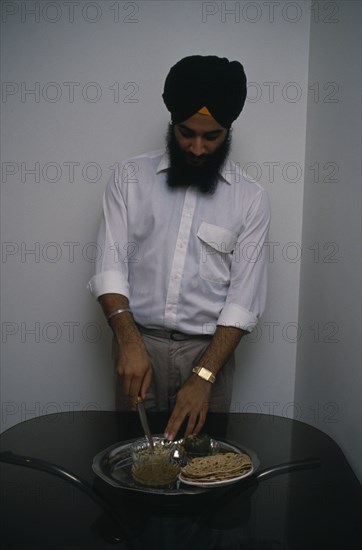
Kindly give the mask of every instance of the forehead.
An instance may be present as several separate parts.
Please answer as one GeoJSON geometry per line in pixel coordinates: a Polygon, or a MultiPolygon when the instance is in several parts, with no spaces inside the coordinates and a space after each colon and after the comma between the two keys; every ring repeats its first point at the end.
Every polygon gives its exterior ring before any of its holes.
{"type": "Polygon", "coordinates": [[[196,113],[191,117],[175,126],[185,126],[191,130],[197,133],[213,132],[219,130],[227,130],[217,122],[212,116],[196,113]]]}

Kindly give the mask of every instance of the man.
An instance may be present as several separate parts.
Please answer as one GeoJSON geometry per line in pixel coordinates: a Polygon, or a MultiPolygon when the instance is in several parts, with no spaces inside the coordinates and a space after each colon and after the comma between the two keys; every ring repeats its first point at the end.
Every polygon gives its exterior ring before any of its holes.
{"type": "Polygon", "coordinates": [[[231,401],[234,364],[234,351],[243,335],[252,330],[264,308],[266,296],[266,254],[263,246],[269,228],[269,204],[264,188],[246,179],[235,164],[228,159],[231,137],[231,124],[240,114],[246,98],[246,79],[242,64],[213,56],[192,56],[180,60],[170,71],[165,82],[163,99],[172,117],[167,139],[167,151],[149,153],[129,160],[107,187],[104,197],[104,212],[98,239],[103,253],[88,287],[100,303],[113,331],[116,345],[117,408],[135,408],[139,395],[150,410],[170,410],[170,416],[164,436],[173,441],[182,424],[186,421],[185,436],[201,431],[208,411],[228,411],[231,401]]]}

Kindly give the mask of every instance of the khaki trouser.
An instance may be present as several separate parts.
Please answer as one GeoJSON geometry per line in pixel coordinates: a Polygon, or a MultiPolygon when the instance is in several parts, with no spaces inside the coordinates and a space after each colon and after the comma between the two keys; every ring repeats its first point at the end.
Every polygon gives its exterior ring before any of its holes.
{"type": "MultiPolygon", "coordinates": [[[[210,342],[211,336],[192,336],[170,331],[146,329],[139,326],[140,331],[151,362],[153,373],[151,384],[146,396],[145,405],[149,411],[171,411],[175,403],[177,393],[181,387],[190,376],[192,370],[197,364],[210,342]]],[[[209,412],[229,412],[232,394],[233,378],[235,367],[235,359],[233,355],[218,374],[212,388],[209,406],[209,412]]],[[[122,392],[122,378],[116,375],[116,410],[130,410],[129,398],[122,392]]]]}

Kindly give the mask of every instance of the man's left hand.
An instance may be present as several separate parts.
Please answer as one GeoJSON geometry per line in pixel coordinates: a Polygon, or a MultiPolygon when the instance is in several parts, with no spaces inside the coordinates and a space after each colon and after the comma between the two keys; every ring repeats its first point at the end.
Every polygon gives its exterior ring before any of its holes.
{"type": "Polygon", "coordinates": [[[188,417],[188,422],[184,436],[185,438],[189,435],[199,433],[205,422],[208,409],[212,384],[193,374],[186,382],[178,392],[175,405],[165,431],[165,438],[169,440],[173,440],[178,432],[184,420],[188,417]]]}

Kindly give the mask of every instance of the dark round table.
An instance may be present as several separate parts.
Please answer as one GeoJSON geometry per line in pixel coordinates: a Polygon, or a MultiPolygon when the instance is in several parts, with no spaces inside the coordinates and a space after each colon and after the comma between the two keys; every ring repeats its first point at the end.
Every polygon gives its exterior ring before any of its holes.
{"type": "MultiPolygon", "coordinates": [[[[279,464],[299,463],[298,469],[260,477],[254,475],[227,487],[212,489],[193,495],[169,495],[146,493],[111,486],[92,472],[92,460],[99,452],[114,444],[143,436],[137,413],[104,412],[58,413],[35,418],[19,424],[1,434],[1,545],[4,550],[22,549],[45,550],[117,549],[198,550],[310,550],[353,550],[361,547],[361,487],[338,445],[323,432],[304,423],[277,416],[257,414],[209,414],[203,431],[217,439],[221,439],[252,450],[261,461],[257,474],[279,464]],[[46,461],[74,474],[75,483],[44,471],[8,462],[14,454],[46,461]],[[77,483],[78,477],[88,488],[88,493],[77,483]]],[[[167,418],[165,414],[149,414],[152,433],[163,433],[167,418]]]]}

